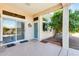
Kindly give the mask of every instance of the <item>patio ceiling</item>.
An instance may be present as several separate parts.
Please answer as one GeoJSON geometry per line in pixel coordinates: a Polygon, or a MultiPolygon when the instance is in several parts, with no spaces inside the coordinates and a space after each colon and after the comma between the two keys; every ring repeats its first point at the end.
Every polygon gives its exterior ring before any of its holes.
{"type": "Polygon", "coordinates": [[[20,9],[21,10],[25,11],[25,12],[30,14],[31,15],[32,15],[39,12],[51,7],[57,5],[56,3],[6,3],[6,5],[12,6],[20,9]]]}
{"type": "Polygon", "coordinates": [[[27,15],[34,16],[35,18],[36,15],[50,12],[57,9],[62,8],[62,4],[60,3],[1,3],[3,4],[1,5],[10,6],[19,10],[23,12],[24,13],[29,14],[27,15]]]}

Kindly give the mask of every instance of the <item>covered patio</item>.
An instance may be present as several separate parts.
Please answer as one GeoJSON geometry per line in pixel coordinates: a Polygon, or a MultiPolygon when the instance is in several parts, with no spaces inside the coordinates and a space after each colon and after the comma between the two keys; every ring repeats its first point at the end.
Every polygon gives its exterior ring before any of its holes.
{"type": "Polygon", "coordinates": [[[79,56],[79,51],[77,50],[76,50],[69,48],[68,51],[65,49],[57,45],[48,43],[46,44],[42,43],[38,41],[34,41],[36,40],[25,43],[19,44],[19,43],[15,46],[8,48],[2,47],[4,48],[0,48],[0,56],[79,56]],[[16,54],[16,52],[17,52],[17,53],[16,54]]]}
{"type": "Polygon", "coordinates": [[[53,3],[49,4],[42,4],[44,3],[40,4],[41,3],[37,4],[18,4],[19,3],[15,4],[10,4],[12,3],[8,4],[5,3],[1,4],[0,4],[1,22],[0,20],[1,24],[0,22],[1,29],[0,30],[1,30],[0,35],[0,55],[3,55],[8,56],[8,55],[12,56],[10,55],[15,56],[13,55],[17,56],[15,55],[22,56],[64,56],[75,55],[79,55],[79,51],[69,48],[69,11],[68,7],[70,4],[59,3],[51,4],[53,3]],[[52,36],[51,34],[53,33],[49,32],[42,32],[42,15],[58,10],[59,9],[63,9],[63,20],[62,24],[63,22],[62,29],[62,47],[59,46],[54,44],[49,43],[45,44],[40,42],[41,41],[44,39],[48,38],[52,36]],[[3,29],[5,28],[4,24],[6,23],[10,26],[10,23],[8,24],[8,21],[4,22],[4,23],[3,25],[3,20],[10,20],[8,19],[13,20],[9,22],[13,22],[16,26],[10,27],[9,28],[11,29],[7,29],[12,31],[7,31],[6,33],[2,33],[5,31],[3,29]],[[8,48],[4,47],[9,44],[16,44],[15,46],[8,48]],[[8,38],[6,37],[10,37],[7,39],[11,39],[9,41],[5,40],[8,38]],[[17,21],[16,24],[15,23],[15,21],[17,21]],[[13,37],[10,36],[15,36],[13,37]],[[27,5],[27,7],[25,6],[27,5]],[[14,39],[16,40],[13,40],[14,39]]]}

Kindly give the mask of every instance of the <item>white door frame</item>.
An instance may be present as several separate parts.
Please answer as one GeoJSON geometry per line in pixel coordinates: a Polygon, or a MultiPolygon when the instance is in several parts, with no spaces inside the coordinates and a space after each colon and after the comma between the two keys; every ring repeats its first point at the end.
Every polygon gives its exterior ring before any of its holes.
{"type": "MultiPolygon", "coordinates": [[[[17,40],[17,33],[16,35],[16,40],[17,41],[13,42],[2,44],[2,46],[5,45],[12,43],[16,43],[21,41],[26,40],[26,26],[25,27],[26,23],[26,20],[24,19],[14,17],[5,15],[1,15],[1,41],[3,41],[3,25],[2,24],[3,18],[11,18],[16,21],[23,22],[24,22],[24,27],[25,33],[24,31],[25,37],[24,35],[25,38],[22,40],[17,40]]],[[[17,30],[15,31],[17,32],[17,30]]],[[[16,26],[16,28],[17,28],[17,27],[16,26]]]]}
{"type": "Polygon", "coordinates": [[[34,21],[33,25],[33,27],[35,22],[36,23],[38,24],[38,38],[35,38],[34,36],[34,26],[33,28],[33,38],[38,40],[39,38],[39,21],[37,20],[38,21],[34,21]]]}

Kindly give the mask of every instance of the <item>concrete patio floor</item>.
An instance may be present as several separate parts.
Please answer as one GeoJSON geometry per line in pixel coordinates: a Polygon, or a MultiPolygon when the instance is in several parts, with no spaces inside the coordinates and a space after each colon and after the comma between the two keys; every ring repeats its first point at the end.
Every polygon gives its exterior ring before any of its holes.
{"type": "Polygon", "coordinates": [[[54,44],[48,43],[47,44],[39,42],[40,41],[31,41],[29,42],[23,43],[19,44],[21,43],[15,44],[17,45],[12,47],[6,48],[0,48],[0,56],[61,56],[74,55],[79,55],[79,51],[77,50],[71,49],[70,48],[68,52],[66,49],[61,49],[63,48],[54,44]]]}
{"type": "MultiPolygon", "coordinates": [[[[75,49],[79,50],[79,37],[74,36],[70,36],[69,43],[69,47],[75,49]]],[[[78,35],[77,34],[77,36],[78,36],[78,35]]]]}

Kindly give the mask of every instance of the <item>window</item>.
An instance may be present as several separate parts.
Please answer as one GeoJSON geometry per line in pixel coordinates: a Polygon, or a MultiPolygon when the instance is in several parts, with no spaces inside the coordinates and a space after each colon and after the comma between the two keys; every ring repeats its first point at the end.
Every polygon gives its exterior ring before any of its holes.
{"type": "Polygon", "coordinates": [[[43,23],[43,31],[47,31],[48,30],[48,26],[47,23],[43,23]]]}

